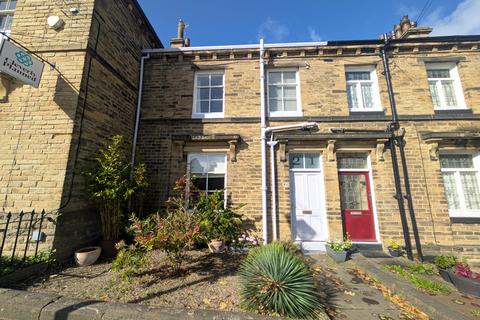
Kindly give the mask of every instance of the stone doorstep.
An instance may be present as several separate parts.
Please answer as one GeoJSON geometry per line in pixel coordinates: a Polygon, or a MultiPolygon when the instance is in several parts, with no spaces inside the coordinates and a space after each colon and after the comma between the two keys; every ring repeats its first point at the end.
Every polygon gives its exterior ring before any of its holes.
{"type": "Polygon", "coordinates": [[[357,255],[352,259],[356,266],[377,279],[384,285],[393,292],[407,299],[410,303],[424,312],[432,319],[439,320],[449,320],[453,319],[460,320],[470,320],[465,315],[449,308],[443,304],[432,298],[432,297],[417,290],[395,275],[379,268],[377,264],[370,259],[357,255]]]}
{"type": "Polygon", "coordinates": [[[118,319],[131,320],[143,319],[148,320],[186,320],[190,319],[207,320],[246,320],[279,319],[276,318],[238,312],[229,312],[213,310],[195,310],[171,308],[150,307],[145,305],[116,303],[66,298],[59,295],[46,293],[34,293],[23,291],[0,288],[0,318],[6,320],[56,320],[60,319],[79,320],[114,320],[118,319]]]}

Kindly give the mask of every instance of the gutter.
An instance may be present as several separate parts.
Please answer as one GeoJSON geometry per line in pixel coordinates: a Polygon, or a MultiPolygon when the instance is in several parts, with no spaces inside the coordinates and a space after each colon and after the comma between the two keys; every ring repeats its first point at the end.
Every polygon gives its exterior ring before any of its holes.
{"type": "Polygon", "coordinates": [[[133,174],[134,167],[135,163],[136,152],[136,148],[138,137],[139,126],[141,111],[141,106],[143,94],[144,71],[145,60],[151,59],[149,54],[148,54],[141,57],[140,66],[139,84],[137,102],[136,115],[133,141],[132,145],[131,164],[131,174],[133,174]]]}

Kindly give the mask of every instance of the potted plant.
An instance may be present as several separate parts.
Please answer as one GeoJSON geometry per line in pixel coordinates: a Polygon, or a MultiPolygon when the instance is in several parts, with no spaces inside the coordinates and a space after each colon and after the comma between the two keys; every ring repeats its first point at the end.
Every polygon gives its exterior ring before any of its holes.
{"type": "Polygon", "coordinates": [[[454,255],[450,254],[446,255],[441,255],[437,257],[436,258],[434,262],[437,267],[439,271],[440,276],[446,281],[448,282],[452,282],[451,276],[453,272],[452,268],[458,263],[458,259],[454,255]]]}
{"type": "Polygon", "coordinates": [[[472,271],[467,263],[462,262],[458,262],[454,268],[454,272],[450,274],[451,279],[456,288],[462,293],[476,296],[480,297],[480,274],[472,271]]]}
{"type": "Polygon", "coordinates": [[[101,253],[101,248],[97,246],[94,246],[90,247],[82,248],[74,252],[74,259],[77,266],[84,267],[89,266],[95,263],[99,257],[101,253]]]}
{"type": "Polygon", "coordinates": [[[392,257],[400,257],[402,253],[402,247],[398,241],[393,239],[392,239],[388,241],[387,247],[389,252],[392,257]]]}
{"type": "Polygon", "coordinates": [[[132,170],[121,135],[116,135],[112,139],[110,144],[104,149],[99,150],[100,155],[95,160],[95,166],[85,171],[84,174],[87,179],[87,189],[91,198],[96,204],[100,213],[102,233],[102,239],[100,243],[104,256],[111,258],[116,255],[115,243],[119,240],[120,235],[124,221],[124,213],[128,199],[146,188],[148,184],[145,175],[146,168],[143,164],[136,165],[132,170]]]}
{"type": "Polygon", "coordinates": [[[226,208],[224,200],[223,191],[218,191],[210,194],[204,193],[200,194],[193,211],[194,213],[199,215],[202,232],[208,244],[209,249],[213,253],[218,253],[222,251],[225,244],[238,239],[240,232],[240,227],[242,223],[241,216],[234,211],[238,208],[226,208]]]}
{"type": "Polygon", "coordinates": [[[331,240],[327,241],[326,246],[326,251],[329,256],[333,258],[334,261],[339,262],[345,262],[347,259],[350,251],[353,245],[347,233],[347,236],[342,240],[331,240]]]}

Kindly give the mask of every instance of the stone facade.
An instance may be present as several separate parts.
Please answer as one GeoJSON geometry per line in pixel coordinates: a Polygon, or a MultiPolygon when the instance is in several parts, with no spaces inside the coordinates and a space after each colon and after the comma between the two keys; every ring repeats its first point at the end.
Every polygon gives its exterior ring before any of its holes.
{"type": "MultiPolygon", "coordinates": [[[[100,232],[98,218],[94,208],[85,196],[83,179],[80,173],[89,165],[97,149],[115,134],[123,134],[129,141],[132,136],[136,104],[140,56],[143,49],[161,47],[160,43],[136,1],[82,0],[72,3],[36,0],[18,0],[11,34],[11,38],[47,61],[55,65],[55,69],[45,66],[40,88],[36,89],[10,79],[5,81],[10,84],[7,101],[0,104],[0,183],[1,211],[14,213],[9,230],[5,251],[12,250],[12,233],[20,211],[45,210],[47,218],[44,222],[43,230],[46,234],[45,242],[40,245],[40,251],[54,247],[60,257],[70,254],[73,249],[96,240],[100,232]],[[57,15],[65,21],[65,25],[59,30],[50,29],[47,24],[47,17],[57,15]],[[71,7],[77,7],[78,13],[69,12],[71,7]]],[[[22,249],[27,236],[22,229],[19,245],[22,249]]],[[[39,217],[37,213],[33,223],[34,229],[38,229],[39,217]]]]}
{"type": "MultiPolygon", "coordinates": [[[[261,233],[260,90],[258,49],[184,48],[180,50],[159,50],[151,52],[146,64],[140,131],[140,159],[147,164],[151,184],[148,205],[151,210],[158,210],[171,193],[174,182],[187,172],[187,154],[191,152],[220,151],[228,154],[226,184],[228,199],[232,205],[243,204],[242,213],[256,222],[257,232],[261,233]],[[192,119],[195,72],[207,70],[223,71],[225,79],[224,117],[212,119],[192,119]],[[231,141],[221,135],[240,136],[239,141],[231,141]]],[[[331,128],[371,129],[384,130],[391,118],[387,87],[380,56],[381,41],[333,42],[321,46],[270,48],[266,50],[267,68],[293,68],[299,71],[302,116],[296,117],[268,118],[268,126],[274,126],[313,121],[319,125],[319,131],[298,136],[279,133],[276,137],[280,144],[276,152],[276,182],[279,219],[279,236],[283,239],[291,239],[291,180],[287,153],[297,150],[321,153],[325,190],[325,208],[328,221],[328,233],[330,238],[341,237],[343,233],[338,172],[336,159],[339,152],[348,151],[369,153],[376,220],[378,232],[376,242],[385,245],[390,238],[402,241],[402,231],[395,193],[390,152],[383,134],[332,134],[331,128]],[[346,66],[375,65],[383,111],[374,113],[351,113],[348,106],[345,75],[346,66]]],[[[437,153],[449,149],[478,151],[479,141],[474,134],[466,138],[463,133],[479,132],[480,126],[480,89],[476,71],[480,66],[479,37],[455,38],[396,39],[388,52],[397,107],[402,127],[406,130],[406,151],[415,211],[422,243],[427,253],[455,249],[470,258],[472,263],[480,263],[480,220],[476,218],[462,219],[450,219],[437,153]],[[457,65],[468,109],[451,112],[434,111],[427,78],[426,65],[429,61],[454,61],[457,65]],[[444,137],[437,138],[439,132],[445,133],[444,137]]]]}

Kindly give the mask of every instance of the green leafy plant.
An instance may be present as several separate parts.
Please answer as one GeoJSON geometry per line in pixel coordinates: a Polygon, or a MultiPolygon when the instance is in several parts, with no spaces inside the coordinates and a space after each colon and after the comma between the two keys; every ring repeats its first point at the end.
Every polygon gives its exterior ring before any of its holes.
{"type": "Polygon", "coordinates": [[[410,282],[416,288],[426,292],[433,295],[438,294],[447,294],[451,292],[450,288],[442,283],[437,282],[414,274],[408,270],[405,270],[402,266],[398,265],[387,265],[383,267],[389,271],[400,275],[410,282]]]}
{"type": "Polygon", "coordinates": [[[475,317],[479,317],[480,319],[480,309],[475,309],[471,311],[471,314],[475,317]]]}
{"type": "Polygon", "coordinates": [[[116,135],[112,139],[110,144],[104,149],[99,150],[100,155],[96,159],[95,166],[83,172],[87,179],[87,188],[91,197],[96,203],[100,212],[103,236],[105,240],[116,240],[119,238],[123,220],[123,213],[128,199],[136,194],[141,196],[148,185],[145,175],[146,168],[143,164],[136,165],[132,172],[122,135],[116,135]]]}
{"type": "Polygon", "coordinates": [[[133,276],[145,265],[148,259],[145,250],[133,244],[128,247],[122,240],[121,242],[117,243],[116,246],[118,253],[116,257],[112,263],[112,271],[119,273],[120,277],[125,280],[129,280],[133,276]]]}
{"type": "Polygon", "coordinates": [[[441,255],[435,258],[435,264],[438,268],[443,269],[453,268],[459,261],[457,257],[451,254],[447,254],[449,255],[441,255]]]}
{"type": "Polygon", "coordinates": [[[238,239],[241,232],[242,220],[240,215],[236,213],[237,208],[226,208],[222,190],[209,194],[201,193],[193,208],[194,213],[199,216],[202,234],[208,242],[215,239],[230,242],[238,239]]]}
{"type": "Polygon", "coordinates": [[[394,239],[392,239],[387,242],[387,246],[393,250],[401,250],[402,248],[401,244],[396,240],[394,239]]]}
{"type": "Polygon", "coordinates": [[[54,258],[55,254],[55,250],[50,250],[48,251],[44,251],[40,252],[35,256],[28,256],[24,259],[18,256],[14,256],[12,261],[11,256],[7,257],[0,257],[0,276],[3,276],[12,273],[16,271],[36,264],[43,263],[52,263],[56,260],[54,258]]]}
{"type": "Polygon", "coordinates": [[[437,272],[434,265],[429,263],[416,263],[408,265],[408,269],[410,272],[422,274],[432,275],[437,274],[437,272]]]}
{"type": "Polygon", "coordinates": [[[349,251],[353,246],[353,244],[348,234],[347,234],[345,238],[342,240],[335,239],[333,240],[328,240],[326,244],[334,251],[337,252],[349,251]]]}
{"type": "Polygon", "coordinates": [[[277,242],[253,249],[242,263],[239,270],[239,280],[241,288],[241,305],[248,310],[254,310],[263,313],[277,314],[281,316],[304,319],[315,318],[319,311],[318,307],[320,303],[316,284],[306,264],[297,257],[287,251],[282,243],[277,242]]]}

